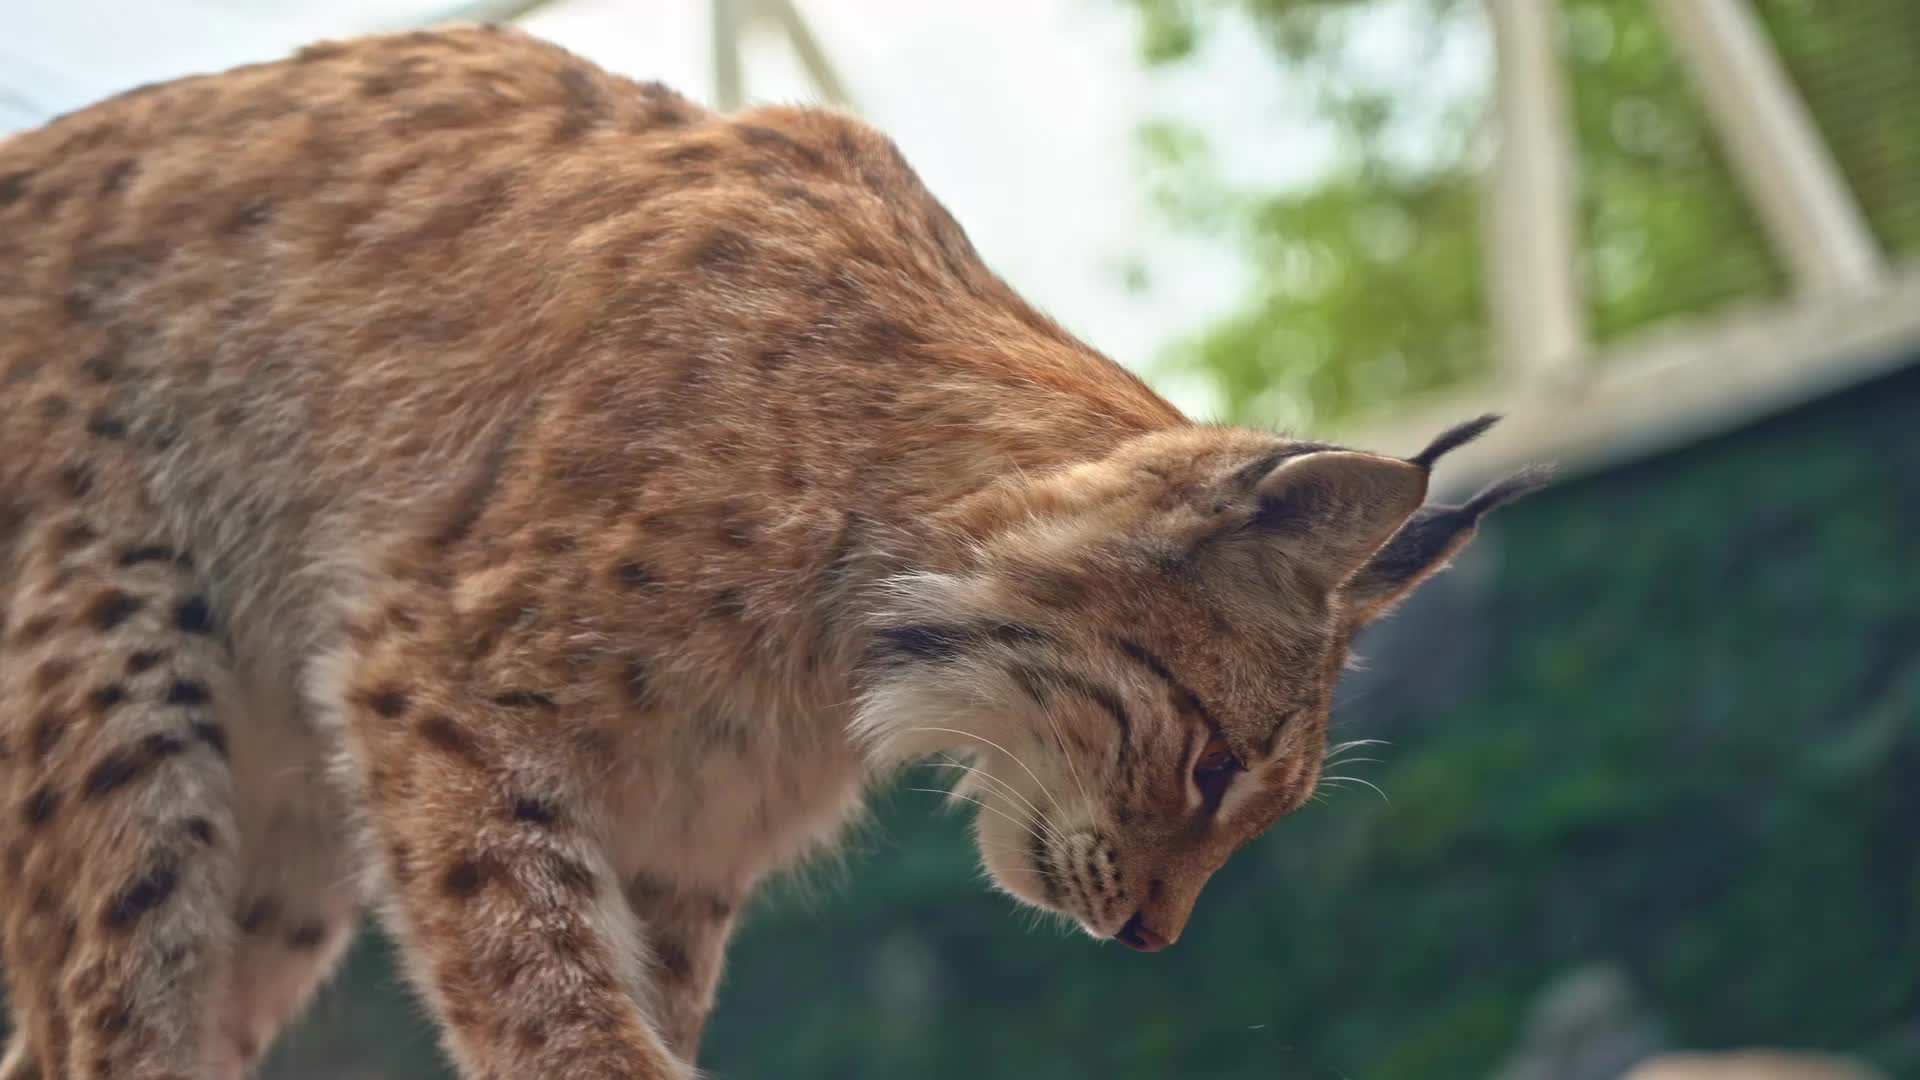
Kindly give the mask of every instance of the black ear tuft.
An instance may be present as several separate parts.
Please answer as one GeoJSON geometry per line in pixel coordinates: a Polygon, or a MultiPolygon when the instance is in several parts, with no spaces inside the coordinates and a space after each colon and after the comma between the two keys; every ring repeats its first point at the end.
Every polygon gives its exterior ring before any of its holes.
{"type": "Polygon", "coordinates": [[[1555,470],[1550,465],[1536,465],[1524,469],[1509,477],[1491,484],[1467,502],[1464,508],[1475,519],[1503,506],[1513,503],[1548,486],[1554,478],[1555,470]]]}
{"type": "Polygon", "coordinates": [[[1497,414],[1488,414],[1454,426],[1441,434],[1419,453],[1410,459],[1414,464],[1429,469],[1444,455],[1478,438],[1498,422],[1502,418],[1497,414]]]}
{"type": "Polygon", "coordinates": [[[1368,623],[1388,611],[1427,578],[1443,569],[1455,554],[1473,539],[1483,515],[1543,488],[1552,478],[1552,468],[1536,465],[1488,486],[1461,506],[1428,506],[1420,508],[1352,581],[1345,592],[1349,619],[1356,624],[1368,623]]]}

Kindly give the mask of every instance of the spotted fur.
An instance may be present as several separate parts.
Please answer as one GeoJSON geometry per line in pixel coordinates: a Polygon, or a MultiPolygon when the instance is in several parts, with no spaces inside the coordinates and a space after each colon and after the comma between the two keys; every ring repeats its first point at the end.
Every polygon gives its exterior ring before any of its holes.
{"type": "Polygon", "coordinates": [[[1449,558],[1512,484],[1460,508],[1420,510],[1433,460],[1486,425],[1456,428],[1409,461],[1189,422],[1144,385],[1023,303],[991,272],[888,140],[847,116],[779,107],[723,118],[515,32],[472,28],[316,45],[285,61],[136,90],[0,144],[0,854],[0,948],[19,1025],[0,1077],[240,1077],[331,966],[367,903],[377,904],[466,1077],[688,1077],[736,913],[763,879],[832,840],[875,778],[914,760],[962,770],[957,795],[978,801],[982,858],[1006,892],[1143,949],[1173,942],[1210,872],[1314,789],[1324,753],[1327,708],[1350,634],[1449,558]]]}

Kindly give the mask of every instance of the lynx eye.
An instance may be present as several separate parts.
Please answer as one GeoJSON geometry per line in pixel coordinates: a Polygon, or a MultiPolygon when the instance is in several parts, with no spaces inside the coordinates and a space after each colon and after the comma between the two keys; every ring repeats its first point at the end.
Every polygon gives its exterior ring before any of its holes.
{"type": "Polygon", "coordinates": [[[1204,805],[1210,810],[1218,806],[1235,774],[1244,770],[1245,766],[1221,735],[1215,734],[1205,744],[1193,768],[1193,780],[1203,796],[1204,805]]]}
{"type": "Polygon", "coordinates": [[[1223,736],[1215,734],[1203,748],[1201,754],[1194,767],[1196,776],[1230,770],[1238,770],[1244,767],[1223,736]]]}

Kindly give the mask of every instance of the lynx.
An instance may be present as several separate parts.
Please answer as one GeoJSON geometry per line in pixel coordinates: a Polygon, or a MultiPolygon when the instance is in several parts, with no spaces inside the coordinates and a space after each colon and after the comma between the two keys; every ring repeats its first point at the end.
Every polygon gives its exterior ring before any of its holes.
{"type": "Polygon", "coordinates": [[[328,971],[368,907],[378,908],[464,1077],[689,1078],[736,915],[759,883],[833,841],[872,785],[912,760],[951,761],[992,880],[1009,895],[1139,950],[1173,944],[1211,873],[1314,791],[1326,750],[1329,700],[1354,634],[1448,562],[1486,512],[1539,484],[1526,472],[1457,507],[1423,505],[1434,461],[1492,421],[1464,423],[1408,459],[1194,422],[1014,295],[884,137],[833,111],[776,107],[715,116],[659,85],[624,80],[515,30],[464,28],[318,44],[286,60],[138,89],[0,142],[0,845],[0,938],[16,1026],[0,1079],[243,1077],[328,971]]]}

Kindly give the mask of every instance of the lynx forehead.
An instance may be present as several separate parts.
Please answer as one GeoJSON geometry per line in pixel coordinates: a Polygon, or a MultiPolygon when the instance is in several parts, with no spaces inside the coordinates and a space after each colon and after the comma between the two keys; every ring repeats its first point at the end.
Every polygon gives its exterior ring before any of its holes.
{"type": "Polygon", "coordinates": [[[1460,507],[1422,507],[1432,463],[1487,423],[1463,424],[1408,460],[1194,423],[1012,294],[886,139],[847,116],[792,108],[720,116],[515,32],[480,27],[316,45],[285,61],[139,89],[0,143],[0,883],[0,951],[18,1026],[0,1077],[242,1077],[333,963],[368,905],[379,907],[466,1077],[688,1078],[736,912],[762,879],[832,839],[875,776],[912,759],[955,769],[957,797],[980,803],[980,853],[1002,890],[1140,949],[1170,945],[1213,869],[1312,792],[1324,754],[1328,701],[1351,636],[1451,558],[1487,511],[1538,482],[1523,475],[1460,507]]]}

